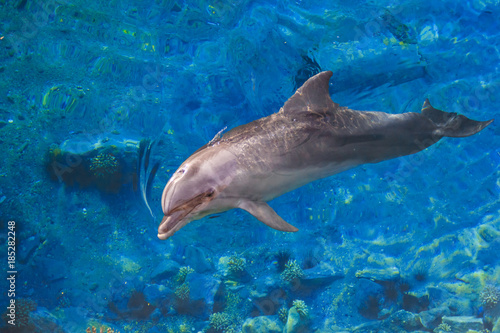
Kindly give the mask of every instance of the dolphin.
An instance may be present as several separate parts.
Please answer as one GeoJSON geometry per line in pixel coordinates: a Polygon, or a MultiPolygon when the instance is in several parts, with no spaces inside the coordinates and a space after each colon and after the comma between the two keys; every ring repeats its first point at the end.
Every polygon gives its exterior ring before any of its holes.
{"type": "Polygon", "coordinates": [[[164,241],[188,223],[208,215],[238,208],[245,210],[270,227],[280,231],[295,232],[297,228],[283,220],[266,202],[315,180],[330,176],[365,163],[374,163],[419,152],[435,143],[443,137],[467,137],[479,132],[494,120],[476,121],[455,113],[449,113],[433,108],[427,98],[420,113],[389,114],[382,112],[351,110],[332,101],[328,88],[332,72],[327,70],[314,76],[305,82],[277,113],[234,128],[221,137],[217,136],[190,156],[171,177],[164,189],[161,201],[164,216],[158,228],[158,238],[164,241]]]}

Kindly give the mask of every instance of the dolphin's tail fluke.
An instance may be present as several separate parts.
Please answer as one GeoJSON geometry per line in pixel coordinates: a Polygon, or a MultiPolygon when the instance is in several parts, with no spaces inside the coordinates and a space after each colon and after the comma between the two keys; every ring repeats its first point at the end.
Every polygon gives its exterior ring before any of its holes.
{"type": "Polygon", "coordinates": [[[449,113],[433,108],[428,99],[427,98],[422,107],[421,113],[428,118],[438,127],[437,134],[446,137],[467,137],[475,134],[481,131],[493,121],[493,119],[486,121],[476,121],[468,118],[462,115],[458,115],[457,113],[449,113]]]}

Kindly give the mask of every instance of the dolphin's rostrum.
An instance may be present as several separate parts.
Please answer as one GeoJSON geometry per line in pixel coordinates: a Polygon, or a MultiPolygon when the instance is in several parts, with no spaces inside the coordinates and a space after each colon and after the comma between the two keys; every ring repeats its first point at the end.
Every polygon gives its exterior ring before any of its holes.
{"type": "Polygon", "coordinates": [[[327,86],[333,72],[327,71],[318,74],[306,81],[284,105],[279,112],[233,129],[221,137],[211,141],[191,155],[179,168],[167,183],[162,196],[162,206],[164,217],[158,229],[158,238],[165,240],[188,223],[208,215],[236,208],[244,209],[262,222],[277,230],[292,232],[299,230],[285,221],[265,202],[320,178],[327,177],[365,163],[374,163],[418,152],[435,143],[443,137],[466,137],[479,132],[493,121],[474,121],[464,116],[437,110],[426,100],[420,113],[389,114],[382,112],[354,111],[338,105],[331,100],[327,86]]]}

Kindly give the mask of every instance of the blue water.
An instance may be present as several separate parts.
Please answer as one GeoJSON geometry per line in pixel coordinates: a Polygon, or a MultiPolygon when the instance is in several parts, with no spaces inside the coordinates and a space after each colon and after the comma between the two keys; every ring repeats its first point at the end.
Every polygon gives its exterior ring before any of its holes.
{"type": "Polygon", "coordinates": [[[301,229],[293,234],[271,230],[244,211],[234,210],[192,222],[166,241],[156,239],[161,215],[161,193],[170,176],[188,156],[220,132],[276,112],[305,80],[320,71],[331,70],[330,91],[333,101],[356,110],[377,110],[391,113],[418,112],[426,97],[437,108],[479,120],[498,118],[500,87],[500,7],[497,1],[259,1],[134,1],[0,0],[0,225],[2,281],[1,286],[2,332],[84,332],[93,328],[126,332],[428,332],[500,329],[500,255],[500,131],[497,120],[479,134],[466,138],[446,138],[417,155],[359,167],[304,186],[269,203],[282,218],[301,229]],[[140,154],[141,141],[151,143],[148,158],[140,154]],[[15,252],[8,248],[10,237],[15,230],[15,252]],[[458,329],[457,316],[472,316],[458,329]],[[15,310],[6,308],[15,300],[15,310]]]}

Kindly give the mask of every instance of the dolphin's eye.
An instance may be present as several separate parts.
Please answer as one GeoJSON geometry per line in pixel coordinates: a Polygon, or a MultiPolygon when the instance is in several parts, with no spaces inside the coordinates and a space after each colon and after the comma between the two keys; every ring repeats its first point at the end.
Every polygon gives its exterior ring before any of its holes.
{"type": "Polygon", "coordinates": [[[184,174],[185,170],[186,169],[181,169],[176,172],[179,174],[184,174]]]}
{"type": "Polygon", "coordinates": [[[215,192],[215,190],[210,190],[207,195],[208,198],[209,196],[209,198],[213,196],[215,192]]]}

